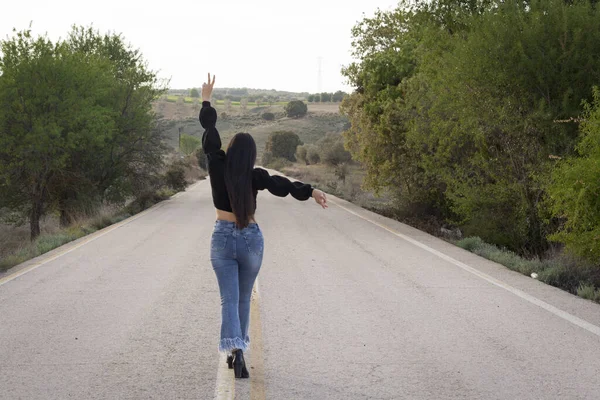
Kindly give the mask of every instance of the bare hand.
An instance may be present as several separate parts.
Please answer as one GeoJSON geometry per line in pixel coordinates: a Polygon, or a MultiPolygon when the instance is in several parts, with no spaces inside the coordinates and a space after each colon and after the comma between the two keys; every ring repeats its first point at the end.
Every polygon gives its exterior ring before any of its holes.
{"type": "Polygon", "coordinates": [[[211,97],[215,81],[216,76],[212,76],[212,83],[211,81],[211,76],[209,72],[208,75],[208,81],[202,84],[202,97],[203,101],[211,101],[211,97]]]}
{"type": "Polygon", "coordinates": [[[324,209],[328,208],[327,200],[326,197],[325,193],[320,190],[316,189],[313,189],[312,197],[314,198],[317,203],[317,204],[321,205],[324,209]]]}

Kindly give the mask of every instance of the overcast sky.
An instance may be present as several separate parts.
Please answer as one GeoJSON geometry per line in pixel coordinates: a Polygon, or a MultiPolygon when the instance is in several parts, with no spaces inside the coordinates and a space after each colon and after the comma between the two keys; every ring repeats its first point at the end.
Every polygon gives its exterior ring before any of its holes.
{"type": "Polygon", "coordinates": [[[322,91],[350,90],[340,72],[341,67],[350,63],[351,28],[365,15],[372,16],[376,9],[394,9],[398,0],[255,0],[169,1],[107,0],[90,2],[83,0],[22,0],[6,2],[0,14],[0,34],[3,39],[12,34],[12,28],[26,29],[31,21],[34,34],[47,34],[53,39],[66,36],[72,24],[91,25],[103,32],[110,31],[122,33],[133,46],[140,48],[151,68],[158,71],[160,77],[170,78],[170,88],[200,87],[208,71],[217,74],[216,87],[241,87],[316,92],[318,88],[318,58],[322,57],[322,91]]]}

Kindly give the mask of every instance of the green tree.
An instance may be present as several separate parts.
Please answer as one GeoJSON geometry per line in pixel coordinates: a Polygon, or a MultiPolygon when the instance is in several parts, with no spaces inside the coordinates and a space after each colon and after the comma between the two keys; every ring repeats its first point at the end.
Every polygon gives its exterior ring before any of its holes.
{"type": "Polygon", "coordinates": [[[186,156],[188,156],[195,153],[195,152],[201,145],[201,139],[187,134],[182,134],[180,140],[180,151],[186,156]]]}
{"type": "Polygon", "coordinates": [[[290,131],[276,131],[269,135],[268,139],[265,146],[265,153],[269,154],[274,158],[283,158],[291,161],[295,161],[296,148],[300,145],[302,145],[298,135],[290,131]]]}
{"type": "Polygon", "coordinates": [[[298,100],[294,100],[287,103],[286,107],[285,105],[285,110],[287,114],[287,116],[291,118],[295,118],[302,117],[306,115],[308,110],[307,105],[302,101],[298,100]]]}
{"type": "Polygon", "coordinates": [[[108,60],[98,57],[92,57],[94,62],[70,51],[65,42],[53,43],[46,37],[34,38],[28,30],[0,42],[1,53],[0,68],[0,205],[28,215],[32,240],[40,234],[40,218],[50,210],[56,200],[54,188],[61,188],[80,180],[70,175],[69,168],[77,154],[86,154],[90,148],[97,148],[101,146],[106,131],[112,131],[115,127],[110,110],[101,105],[109,100],[105,89],[112,86],[108,60]]]}
{"type": "Polygon", "coordinates": [[[591,40],[584,32],[600,32],[599,12],[586,2],[540,1],[439,1],[419,1],[391,12],[378,12],[374,18],[364,20],[353,29],[356,62],[345,68],[344,73],[358,90],[343,101],[341,109],[351,119],[352,127],[345,134],[347,148],[368,168],[367,185],[376,189],[387,188],[397,192],[402,202],[419,205],[425,213],[460,224],[467,233],[521,252],[541,254],[545,250],[548,228],[539,212],[544,195],[543,184],[551,167],[549,155],[568,155],[577,140],[577,131],[572,124],[555,124],[555,120],[576,117],[581,113],[581,99],[590,99],[590,87],[600,80],[598,58],[600,40],[591,40]]]}
{"type": "Polygon", "coordinates": [[[342,91],[336,91],[332,96],[332,101],[335,102],[341,102],[344,98],[344,97],[348,95],[348,94],[342,91]]]}
{"type": "Polygon", "coordinates": [[[122,37],[113,35],[100,35],[90,29],[74,28],[66,40],[53,43],[46,37],[32,38],[30,31],[18,32],[12,37],[0,42],[2,57],[0,61],[0,160],[0,207],[4,206],[28,216],[32,239],[39,235],[41,216],[58,209],[62,225],[71,221],[74,209],[89,212],[100,200],[137,193],[141,186],[156,183],[164,149],[161,132],[151,108],[153,103],[164,91],[156,87],[155,75],[145,69],[144,62],[139,53],[125,46],[122,37]]]}
{"type": "Polygon", "coordinates": [[[333,94],[324,92],[320,94],[320,101],[323,102],[330,102],[332,99],[332,95],[333,94]]]}
{"type": "Polygon", "coordinates": [[[190,96],[193,98],[199,98],[200,96],[200,94],[198,90],[199,89],[193,88],[190,91],[190,96]]]}
{"type": "Polygon", "coordinates": [[[589,260],[595,264],[599,264],[600,256],[600,111],[600,90],[595,88],[593,105],[588,104],[585,108],[584,120],[581,125],[582,140],[577,147],[577,155],[559,163],[558,168],[553,172],[551,183],[548,189],[551,211],[554,217],[563,221],[560,230],[549,238],[565,244],[570,251],[589,260]]]}
{"type": "Polygon", "coordinates": [[[126,197],[139,195],[158,185],[166,147],[163,141],[164,128],[159,123],[152,109],[155,99],[166,93],[166,89],[158,80],[156,73],[149,69],[140,51],[131,47],[120,34],[101,34],[92,28],[74,27],[66,41],[71,51],[86,57],[106,59],[110,60],[111,85],[104,89],[108,90],[109,102],[101,104],[110,110],[114,126],[112,130],[104,132],[102,146],[96,149],[90,149],[88,162],[83,165],[76,163],[71,166],[72,170],[85,176],[92,181],[97,194],[102,200],[123,201],[126,197]]]}
{"type": "Polygon", "coordinates": [[[307,101],[312,103],[313,101],[314,103],[315,98],[316,97],[312,94],[311,94],[307,97],[307,101]]]}

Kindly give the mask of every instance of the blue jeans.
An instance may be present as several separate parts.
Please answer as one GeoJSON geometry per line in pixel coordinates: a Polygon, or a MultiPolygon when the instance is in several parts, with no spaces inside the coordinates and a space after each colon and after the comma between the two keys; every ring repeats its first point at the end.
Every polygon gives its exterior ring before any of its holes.
{"type": "Polygon", "coordinates": [[[235,223],[221,220],[216,220],[211,240],[211,262],[217,278],[221,297],[222,315],[221,333],[219,347],[219,351],[226,352],[236,349],[247,350],[249,343],[248,328],[249,330],[250,305],[252,289],[262,263],[264,244],[263,236],[258,224],[252,223],[242,230],[238,229],[235,223]]]}

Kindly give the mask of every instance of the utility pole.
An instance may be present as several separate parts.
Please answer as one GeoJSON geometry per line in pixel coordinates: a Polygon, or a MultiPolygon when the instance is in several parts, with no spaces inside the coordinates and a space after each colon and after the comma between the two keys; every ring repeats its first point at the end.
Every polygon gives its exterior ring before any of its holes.
{"type": "Polygon", "coordinates": [[[183,128],[181,125],[178,129],[179,133],[179,150],[181,154],[181,136],[183,129],[183,128]]]}
{"type": "Polygon", "coordinates": [[[320,94],[322,90],[322,59],[323,59],[320,55],[318,58],[318,91],[316,91],[320,94]]]}

